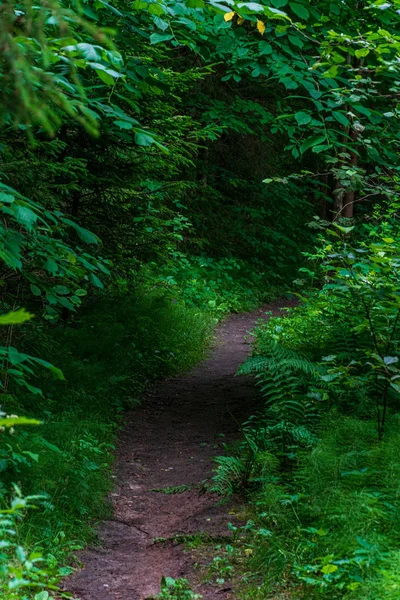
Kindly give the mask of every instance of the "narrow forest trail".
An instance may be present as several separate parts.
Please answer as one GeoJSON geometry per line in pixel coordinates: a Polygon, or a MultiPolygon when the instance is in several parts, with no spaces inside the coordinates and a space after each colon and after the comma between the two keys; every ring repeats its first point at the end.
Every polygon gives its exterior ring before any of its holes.
{"type": "MultiPolygon", "coordinates": [[[[85,551],[81,556],[84,567],[69,580],[68,587],[81,600],[140,600],[158,594],[161,576],[190,578],[193,571],[193,560],[182,546],[171,541],[164,543],[154,543],[155,537],[170,540],[178,534],[206,532],[213,536],[228,535],[229,505],[219,505],[217,496],[207,493],[202,495],[196,490],[170,495],[151,490],[200,482],[210,475],[213,457],[221,451],[221,433],[224,441],[231,439],[237,434],[239,422],[249,416],[255,407],[257,395],[251,379],[243,377],[234,377],[238,367],[248,354],[250,347],[245,337],[256,321],[268,311],[278,314],[281,303],[275,302],[253,313],[234,315],[225,320],[217,329],[216,342],[207,360],[187,374],[161,383],[154,387],[140,409],[126,414],[126,424],[121,434],[118,447],[116,469],[117,486],[112,496],[115,518],[102,524],[99,532],[103,548],[85,551]]],[[[222,590],[207,586],[201,589],[205,600],[233,597],[222,590]]]]}

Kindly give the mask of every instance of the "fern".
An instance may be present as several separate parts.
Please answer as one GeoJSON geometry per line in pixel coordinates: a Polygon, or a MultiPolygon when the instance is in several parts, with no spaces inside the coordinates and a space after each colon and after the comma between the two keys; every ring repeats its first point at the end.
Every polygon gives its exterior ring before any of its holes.
{"type": "Polygon", "coordinates": [[[255,374],[262,393],[266,400],[265,405],[266,409],[270,409],[276,422],[282,421],[305,426],[315,422],[316,410],[307,394],[310,381],[315,380],[319,370],[318,366],[306,357],[273,341],[269,340],[263,343],[263,354],[249,358],[239,369],[239,374],[255,374]]]}
{"type": "Polygon", "coordinates": [[[291,370],[300,371],[308,374],[312,374],[316,366],[307,358],[292,350],[286,348],[271,340],[263,349],[262,355],[253,356],[246,360],[239,368],[238,373],[246,375],[263,373],[267,369],[274,371],[278,369],[285,371],[291,370]]]}
{"type": "Polygon", "coordinates": [[[209,490],[223,496],[227,496],[231,495],[240,488],[246,487],[248,479],[249,470],[245,460],[232,456],[219,456],[214,460],[218,465],[209,487],[209,490]]]}
{"type": "Polygon", "coordinates": [[[243,426],[243,440],[239,445],[235,456],[221,456],[216,459],[217,467],[209,489],[221,495],[230,495],[240,489],[245,489],[253,485],[263,485],[269,481],[275,470],[278,462],[276,456],[286,455],[297,447],[306,447],[314,444],[316,437],[314,433],[319,419],[319,412],[315,404],[315,400],[306,394],[311,383],[318,381],[319,366],[306,357],[271,340],[263,344],[263,353],[249,358],[239,369],[238,374],[254,375],[265,399],[264,410],[258,415],[251,417],[243,426]]]}

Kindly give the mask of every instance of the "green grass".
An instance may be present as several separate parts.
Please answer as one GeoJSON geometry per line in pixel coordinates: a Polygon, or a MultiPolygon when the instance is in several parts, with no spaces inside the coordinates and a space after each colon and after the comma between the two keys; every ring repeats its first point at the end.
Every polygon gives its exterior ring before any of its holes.
{"type": "Polygon", "coordinates": [[[69,327],[59,326],[50,332],[44,330],[39,340],[25,340],[27,345],[36,344],[38,352],[63,370],[66,381],[53,380],[46,374],[38,383],[45,393],[43,399],[29,395],[8,396],[7,412],[34,416],[42,421],[42,425],[32,428],[16,428],[14,435],[4,434],[0,450],[3,467],[1,488],[4,508],[7,504],[12,481],[17,482],[25,495],[40,494],[45,498],[37,502],[38,510],[30,510],[17,526],[17,541],[26,548],[40,551],[44,556],[47,570],[53,573],[68,560],[71,552],[95,541],[94,524],[109,515],[110,507],[105,499],[113,484],[111,468],[114,458],[114,445],[123,410],[137,405],[145,389],[154,381],[189,369],[203,357],[210,341],[215,320],[211,314],[154,295],[128,298],[122,300],[104,299],[86,308],[69,327]]]}
{"type": "Polygon", "coordinates": [[[323,424],[320,439],[312,450],[304,451],[291,471],[278,469],[258,490],[250,493],[250,519],[244,528],[240,528],[236,544],[236,559],[242,571],[252,575],[243,578],[247,583],[242,591],[244,598],[269,598],[271,593],[290,592],[289,597],[298,599],[341,598],[363,600],[396,600],[400,592],[400,555],[398,550],[400,539],[400,437],[399,418],[394,416],[383,443],[377,442],[375,422],[332,414],[323,424]]]}

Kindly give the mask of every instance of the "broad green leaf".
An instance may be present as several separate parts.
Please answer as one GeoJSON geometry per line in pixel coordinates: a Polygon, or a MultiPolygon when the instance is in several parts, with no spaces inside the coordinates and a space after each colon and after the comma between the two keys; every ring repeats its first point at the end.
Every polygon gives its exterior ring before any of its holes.
{"type": "Polygon", "coordinates": [[[55,275],[57,274],[59,269],[57,264],[52,258],[48,258],[45,262],[43,266],[50,274],[55,275]]]}
{"type": "Polygon", "coordinates": [[[55,375],[56,378],[61,380],[65,380],[65,378],[61,370],[50,363],[49,362],[39,358],[35,358],[34,360],[39,364],[44,367],[51,371],[51,373],[55,375]]]}
{"type": "Polygon", "coordinates": [[[37,222],[38,216],[33,210],[26,206],[14,205],[13,211],[15,217],[17,221],[28,229],[32,229],[32,226],[37,222]]]}
{"type": "Polygon", "coordinates": [[[3,203],[7,204],[11,204],[14,202],[15,198],[14,196],[8,193],[2,192],[0,190],[0,202],[3,203]]]}
{"type": "Polygon", "coordinates": [[[37,593],[34,598],[34,600],[50,600],[49,594],[47,591],[43,591],[38,593],[37,593]]]}
{"type": "Polygon", "coordinates": [[[173,39],[173,35],[164,33],[152,33],[150,37],[150,41],[153,45],[173,39]]]}
{"type": "Polygon", "coordinates": [[[74,221],[63,217],[62,220],[64,223],[72,227],[76,232],[82,241],[88,244],[94,244],[99,245],[99,238],[88,230],[80,226],[74,221]]]}
{"type": "Polygon", "coordinates": [[[55,285],[54,287],[53,285],[52,291],[56,294],[62,295],[66,295],[70,293],[70,289],[67,287],[63,285],[55,285]]]}
{"type": "Polygon", "coordinates": [[[355,51],[355,54],[357,58],[366,57],[370,52],[371,51],[367,48],[363,48],[355,51]]]}
{"type": "MultiPolygon", "coordinates": [[[[102,47],[93,45],[88,43],[77,43],[76,48],[82,53],[86,60],[96,62],[100,60],[102,56],[102,51],[103,51],[102,47]]],[[[69,48],[64,48],[67,50],[69,48]]]]}
{"type": "Polygon", "coordinates": [[[42,292],[38,286],[32,284],[30,287],[31,291],[34,296],[41,296],[42,292]]]}
{"type": "Polygon", "coordinates": [[[57,299],[58,303],[60,304],[69,310],[74,311],[75,313],[75,308],[72,302],[67,298],[63,296],[59,296],[57,299]]]}
{"type": "Polygon", "coordinates": [[[288,37],[289,41],[294,45],[300,48],[303,48],[304,44],[304,40],[299,36],[290,35],[289,33],[288,37]]]}
{"type": "Polygon", "coordinates": [[[272,48],[271,44],[267,42],[261,41],[258,46],[260,55],[267,55],[272,53],[272,48]]]}
{"type": "Polygon", "coordinates": [[[305,6],[304,5],[297,2],[289,2],[289,5],[291,9],[296,15],[302,19],[307,20],[309,17],[309,12],[305,6]]]}
{"type": "Polygon", "coordinates": [[[323,566],[321,570],[322,573],[326,574],[330,574],[335,572],[338,570],[338,566],[333,564],[328,564],[324,566],[323,566]]]}
{"type": "Polygon", "coordinates": [[[397,356],[385,356],[384,359],[384,364],[388,366],[389,365],[397,363],[399,359],[398,358],[397,356]]]}
{"type": "Polygon", "coordinates": [[[314,135],[306,139],[300,147],[300,153],[302,154],[314,146],[317,146],[326,141],[326,139],[325,135],[314,135]]]}
{"type": "Polygon", "coordinates": [[[159,17],[155,17],[154,20],[155,25],[160,29],[163,31],[164,31],[169,28],[169,23],[163,19],[159,17]]]}
{"type": "Polygon", "coordinates": [[[131,130],[133,127],[132,123],[126,121],[116,120],[118,121],[114,121],[114,125],[115,125],[121,129],[131,130]]]}
{"type": "Polygon", "coordinates": [[[238,8],[241,9],[245,8],[252,12],[263,13],[264,11],[264,6],[258,3],[254,2],[241,2],[243,3],[238,3],[238,8]]]}
{"type": "Polygon", "coordinates": [[[295,118],[298,124],[301,125],[305,125],[311,122],[312,119],[311,115],[305,112],[301,111],[300,111],[295,114],[295,118]]]}
{"type": "Polygon", "coordinates": [[[152,145],[155,141],[153,137],[149,134],[142,132],[136,132],[135,137],[135,143],[141,146],[148,146],[152,145]]]}
{"type": "Polygon", "coordinates": [[[330,5],[330,10],[333,14],[338,15],[340,15],[341,11],[340,6],[338,4],[332,3],[330,5]]]}
{"type": "Polygon", "coordinates": [[[337,65],[332,65],[328,70],[323,73],[323,77],[328,78],[332,78],[336,77],[339,71],[339,66],[337,65]]]}
{"type": "Polygon", "coordinates": [[[80,288],[75,291],[75,295],[79,297],[85,296],[87,295],[87,291],[84,289],[80,288]]]}
{"type": "Polygon", "coordinates": [[[350,124],[350,122],[344,113],[337,111],[332,111],[332,115],[335,119],[338,122],[345,127],[348,127],[350,124]]]}

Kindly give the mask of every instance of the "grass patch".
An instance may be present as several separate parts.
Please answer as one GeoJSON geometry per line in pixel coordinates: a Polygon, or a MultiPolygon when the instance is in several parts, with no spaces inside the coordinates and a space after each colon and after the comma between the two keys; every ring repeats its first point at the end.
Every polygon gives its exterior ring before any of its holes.
{"type": "MultiPolygon", "coordinates": [[[[29,510],[23,519],[15,522],[18,544],[43,554],[47,582],[66,573],[62,568],[71,552],[95,541],[94,524],[110,515],[110,508],[105,498],[112,487],[112,465],[114,458],[114,443],[123,410],[137,405],[145,389],[154,381],[187,370],[202,358],[210,340],[216,320],[208,313],[156,296],[103,300],[86,308],[70,326],[44,331],[35,342],[42,355],[63,370],[66,381],[55,381],[46,375],[38,383],[44,391],[44,398],[28,395],[8,396],[7,412],[39,417],[43,424],[33,428],[16,428],[14,435],[2,435],[0,451],[2,474],[0,491],[3,508],[8,506],[12,482],[17,482],[25,495],[35,494],[44,497],[35,501],[39,510],[29,510]]],[[[32,340],[26,339],[26,344],[32,345],[32,340]]]]}
{"type": "Polygon", "coordinates": [[[398,547],[400,539],[400,463],[398,452],[400,441],[399,418],[394,419],[383,442],[377,442],[375,422],[332,414],[323,422],[320,439],[311,450],[302,452],[291,472],[277,468],[257,490],[249,493],[249,517],[247,523],[235,532],[233,562],[236,566],[236,576],[240,570],[241,591],[238,596],[245,598],[269,598],[272,593],[290,593],[288,597],[301,599],[336,598],[371,600],[396,600],[400,593],[399,556],[398,547]]]}

